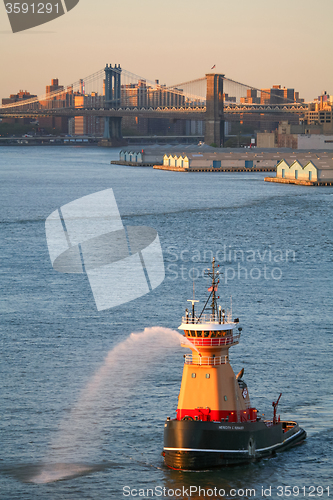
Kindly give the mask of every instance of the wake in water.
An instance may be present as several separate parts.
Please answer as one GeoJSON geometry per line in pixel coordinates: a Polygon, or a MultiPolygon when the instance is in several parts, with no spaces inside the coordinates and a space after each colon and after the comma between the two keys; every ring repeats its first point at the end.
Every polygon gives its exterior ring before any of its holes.
{"type": "Polygon", "coordinates": [[[0,467],[0,473],[13,477],[24,483],[29,483],[42,484],[71,479],[107,469],[111,468],[113,469],[121,467],[119,464],[111,462],[107,462],[102,464],[72,463],[43,464],[38,465],[34,464],[14,465],[4,467],[0,467]]]}
{"type": "Polygon", "coordinates": [[[82,392],[77,403],[68,416],[60,424],[58,434],[51,443],[48,453],[44,460],[45,464],[39,472],[31,477],[29,481],[35,483],[45,483],[67,479],[87,473],[92,472],[92,467],[81,465],[91,454],[101,440],[103,428],[108,427],[111,418],[120,414],[124,411],[128,398],[135,396],[134,389],[138,381],[144,377],[151,369],[152,363],[159,362],[182,341],[186,342],[184,337],[179,333],[170,329],[159,327],[150,327],[139,333],[133,333],[125,340],[113,348],[107,355],[103,364],[92,377],[82,392]],[[70,465],[74,461],[78,463],[70,465]]]}

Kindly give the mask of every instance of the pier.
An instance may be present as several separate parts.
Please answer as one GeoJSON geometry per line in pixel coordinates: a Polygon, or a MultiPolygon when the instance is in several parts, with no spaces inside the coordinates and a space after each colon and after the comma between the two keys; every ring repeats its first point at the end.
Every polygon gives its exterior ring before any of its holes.
{"type": "Polygon", "coordinates": [[[17,137],[16,136],[4,137],[0,137],[0,146],[58,146],[71,146],[75,145],[86,146],[97,146],[100,139],[98,137],[86,136],[64,136],[66,137],[60,136],[51,135],[39,136],[33,136],[25,135],[17,137]]]}
{"type": "Polygon", "coordinates": [[[163,165],[154,165],[154,169],[166,170],[182,172],[275,172],[277,167],[254,167],[250,168],[246,167],[220,167],[222,168],[205,167],[189,168],[173,166],[163,165]]]}
{"type": "Polygon", "coordinates": [[[308,186],[331,186],[333,185],[333,181],[313,181],[307,180],[289,179],[274,177],[265,177],[264,181],[269,182],[279,183],[286,184],[290,184],[308,186]]]}

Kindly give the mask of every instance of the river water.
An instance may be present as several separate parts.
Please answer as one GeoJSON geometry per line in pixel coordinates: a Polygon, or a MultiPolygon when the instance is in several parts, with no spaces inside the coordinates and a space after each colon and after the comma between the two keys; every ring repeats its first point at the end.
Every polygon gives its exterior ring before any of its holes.
{"type": "Polygon", "coordinates": [[[0,497],[6,500],[161,498],[327,498],[333,495],[332,300],[332,254],[333,188],[264,184],[262,173],[180,173],[109,164],[119,156],[115,148],[51,147],[4,147],[0,149],[1,286],[1,412],[0,497]],[[272,417],[272,403],[282,391],[279,409],[282,418],[297,419],[309,436],[304,444],[271,459],[248,465],[213,471],[179,472],[164,468],[162,456],[164,419],[175,416],[185,350],[180,347],[177,328],[195,288],[196,297],[203,305],[209,284],[202,274],[214,255],[221,273],[219,293],[222,306],[238,318],[243,329],[240,344],[230,351],[231,363],[236,373],[243,367],[252,403],[267,419],[272,417]],[[58,273],[52,269],[45,237],[45,219],[59,207],[80,197],[112,187],[124,225],[150,226],[158,232],[163,251],[166,275],[162,284],[142,297],[112,309],[97,311],[86,275],[58,273]]]}

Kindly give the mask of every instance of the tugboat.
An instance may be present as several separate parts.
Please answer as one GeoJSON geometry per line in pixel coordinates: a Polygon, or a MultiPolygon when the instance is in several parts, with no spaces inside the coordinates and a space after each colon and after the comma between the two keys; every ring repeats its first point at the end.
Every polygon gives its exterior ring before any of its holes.
{"type": "Polygon", "coordinates": [[[217,293],[219,281],[219,274],[213,258],[212,267],[205,272],[211,279],[210,294],[201,313],[197,316],[195,309],[196,300],[189,300],[192,304],[192,312],[186,311],[179,329],[184,331],[184,340],[182,346],[191,349],[192,353],[184,356],[185,360],[176,419],[167,418],[164,428],[164,449],[162,453],[166,466],[178,470],[197,470],[252,462],[262,458],[267,457],[301,443],[306,437],[306,433],[295,421],[282,421],[277,415],[277,408],[281,395],[272,404],[274,411],[272,420],[264,420],[258,414],[257,409],[251,405],[248,388],[243,378],[244,368],[235,376],[229,361],[229,349],[239,343],[242,331],[238,318],[233,320],[230,312],[226,315],[224,310],[217,306],[217,293]],[[211,299],[210,312],[205,312],[211,299]]]}

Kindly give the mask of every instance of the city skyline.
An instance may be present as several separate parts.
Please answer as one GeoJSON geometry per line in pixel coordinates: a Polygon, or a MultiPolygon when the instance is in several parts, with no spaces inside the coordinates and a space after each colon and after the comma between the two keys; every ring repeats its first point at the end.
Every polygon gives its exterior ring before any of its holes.
{"type": "Polygon", "coordinates": [[[0,80],[0,97],[4,98],[22,89],[38,95],[43,94],[46,81],[56,77],[65,85],[87,76],[103,68],[106,63],[120,63],[123,68],[150,80],[158,79],[167,85],[202,77],[215,65],[214,71],[241,82],[259,88],[270,87],[275,84],[297,89],[306,101],[311,101],[324,91],[332,95],[333,69],[326,61],[332,45],[330,20],[333,13],[333,3],[329,0],[318,0],[315,10],[309,0],[295,0],[291,3],[283,0],[277,4],[268,5],[262,0],[254,0],[250,4],[244,0],[240,0],[235,4],[212,0],[203,4],[197,0],[178,3],[174,0],[158,6],[151,0],[139,3],[128,0],[111,5],[108,0],[100,0],[98,10],[87,0],[81,0],[75,9],[63,16],[37,28],[13,34],[3,4],[0,19],[0,37],[2,48],[2,69],[0,80]]]}

